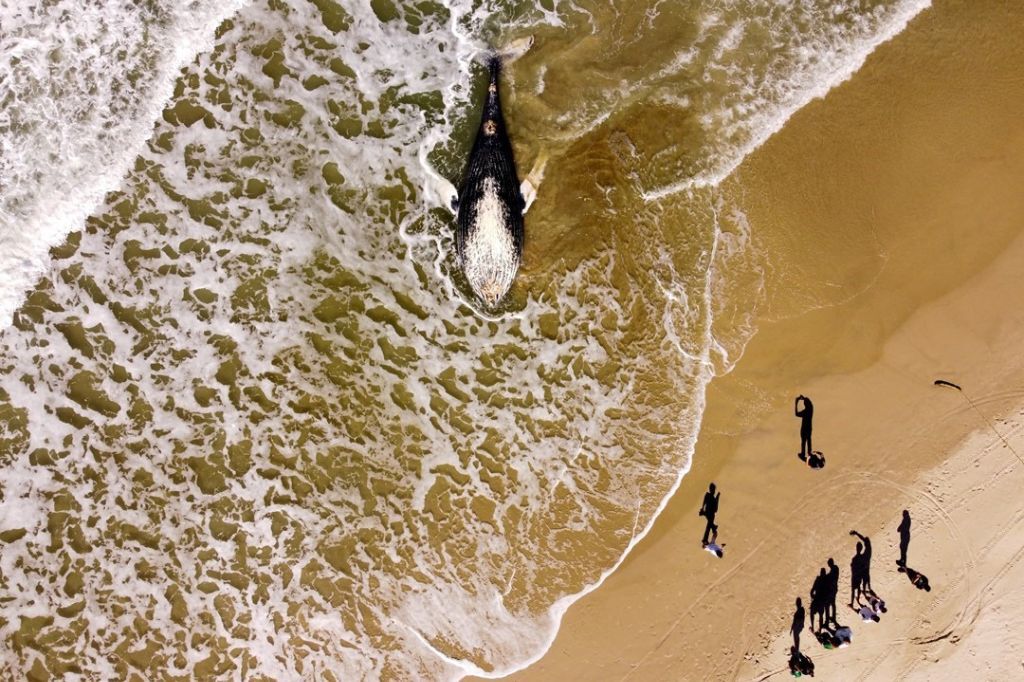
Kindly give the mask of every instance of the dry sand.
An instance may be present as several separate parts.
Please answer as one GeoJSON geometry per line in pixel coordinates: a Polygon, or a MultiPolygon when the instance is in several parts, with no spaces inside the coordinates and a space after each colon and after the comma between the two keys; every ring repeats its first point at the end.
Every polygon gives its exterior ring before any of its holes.
{"type": "Polygon", "coordinates": [[[1024,606],[1024,500],[1024,467],[1011,448],[1024,456],[1024,236],[1024,78],[1020,71],[1024,11],[991,3],[938,2],[896,39],[880,48],[853,79],[802,111],[745,163],[735,181],[749,191],[748,213],[755,230],[766,225],[774,282],[758,333],[733,373],[713,382],[693,468],[649,535],[601,588],[572,606],[548,655],[513,680],[659,680],[785,677],[793,599],[806,595],[819,568],[831,555],[842,568],[841,595],[848,594],[852,527],[874,538],[873,583],[890,608],[880,624],[864,624],[847,608],[839,613],[854,629],[853,647],[826,652],[805,632],[803,645],[823,679],[949,678],[967,671],[988,679],[1022,673],[1024,606]],[[827,456],[827,468],[814,472],[797,460],[798,429],[791,402],[798,392],[811,396],[816,407],[814,442],[827,456]],[[719,520],[726,558],[719,560],[700,550],[701,520],[696,513],[703,491],[713,479],[722,492],[719,520]],[[906,507],[914,518],[909,564],[929,576],[933,591],[919,592],[895,568],[899,514],[906,507]],[[797,314],[818,283],[830,305],[797,314]],[[965,392],[933,386],[936,377],[958,382],[965,392]]]}

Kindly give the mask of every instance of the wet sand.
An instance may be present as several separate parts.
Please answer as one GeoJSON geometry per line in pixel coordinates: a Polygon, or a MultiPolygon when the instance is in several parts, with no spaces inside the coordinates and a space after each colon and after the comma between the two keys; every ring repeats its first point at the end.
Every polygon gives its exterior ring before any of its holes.
{"type": "Polygon", "coordinates": [[[880,679],[1014,669],[1016,643],[1007,640],[1024,606],[1024,598],[1004,591],[1023,570],[1019,554],[1024,505],[1016,494],[1024,468],[1000,437],[1016,442],[1021,424],[1024,324],[1024,192],[1024,81],[1019,72],[1024,11],[942,0],[912,22],[905,32],[876,51],[852,79],[797,114],[780,133],[749,158],[723,191],[741,191],[752,228],[772,257],[767,299],[757,333],[733,373],[713,382],[693,468],[653,529],[606,584],[571,608],[551,651],[514,680],[762,678],[786,672],[793,599],[806,598],[815,574],[831,555],[843,570],[839,596],[848,595],[852,527],[874,538],[873,582],[890,607],[881,624],[863,624],[848,608],[839,612],[854,629],[853,647],[825,652],[804,633],[805,648],[826,680],[836,673],[880,679]],[[791,404],[799,392],[815,403],[814,445],[828,458],[825,470],[813,471],[797,459],[799,425],[791,404]],[[720,561],[701,550],[700,496],[713,479],[723,492],[718,519],[726,557],[720,561]],[[896,569],[898,517],[905,507],[916,519],[909,562],[930,577],[932,592],[916,591],[896,569]],[[963,385],[964,393],[932,385],[937,377],[963,385]],[[820,307],[801,313],[811,300],[820,307]]]}

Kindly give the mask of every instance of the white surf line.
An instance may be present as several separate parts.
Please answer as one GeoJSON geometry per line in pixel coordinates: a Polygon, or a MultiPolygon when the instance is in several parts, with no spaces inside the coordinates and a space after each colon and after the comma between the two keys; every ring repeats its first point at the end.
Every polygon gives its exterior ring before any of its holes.
{"type": "MultiPolygon", "coordinates": [[[[460,667],[462,674],[458,679],[471,675],[486,679],[499,679],[523,670],[534,664],[546,655],[551,648],[561,628],[562,619],[572,604],[602,586],[606,579],[616,571],[627,558],[635,546],[641,542],[653,527],[655,522],[676,492],[690,468],[696,443],[695,435],[687,445],[690,452],[690,463],[681,471],[644,528],[638,533],[634,531],[632,539],[617,561],[602,573],[599,579],[579,592],[563,597],[552,604],[548,611],[553,623],[548,637],[535,655],[509,668],[491,672],[483,671],[473,663],[452,658],[438,651],[417,632],[413,631],[431,650],[448,663],[460,667]]],[[[699,396],[700,410],[704,409],[706,383],[699,396]]]]}
{"type": "MultiPolygon", "coordinates": [[[[548,612],[553,624],[546,640],[536,654],[510,668],[490,672],[482,671],[474,664],[451,658],[431,647],[437,653],[447,662],[460,668],[463,674],[457,679],[470,675],[486,679],[500,679],[527,668],[545,656],[551,648],[561,628],[562,621],[569,608],[577,601],[599,588],[621,566],[632,551],[649,533],[691,469],[700,428],[699,422],[692,434],[686,438],[684,445],[689,452],[689,462],[678,473],[676,478],[641,531],[637,534],[636,527],[639,520],[639,502],[631,540],[616,562],[602,573],[599,579],[576,593],[564,596],[553,603],[548,612]]],[[[712,325],[708,323],[705,335],[705,343],[699,362],[708,376],[695,396],[697,413],[702,420],[706,406],[706,390],[714,376],[714,367],[709,353],[713,344],[712,325]]],[[[711,267],[706,274],[704,304],[711,310],[711,267]]],[[[710,262],[714,262],[719,242],[718,238],[720,231],[716,226],[716,235],[711,247],[710,262]]]]}
{"type": "Polygon", "coordinates": [[[810,85],[798,94],[790,105],[782,107],[746,144],[741,146],[738,154],[722,168],[716,171],[703,173],[648,191],[641,191],[641,197],[649,203],[685,191],[717,186],[732,174],[746,158],[777,132],[781,130],[793,115],[813,100],[824,98],[830,91],[850,78],[861,68],[868,57],[881,45],[902,33],[911,20],[931,5],[931,0],[917,0],[906,6],[870,40],[846,58],[824,83],[810,85]]]}
{"type": "Polygon", "coordinates": [[[416,628],[411,626],[406,623],[399,621],[402,625],[412,633],[418,641],[432,653],[445,663],[460,670],[463,674],[458,679],[470,675],[486,678],[493,677],[491,674],[469,661],[452,657],[433,646],[427,638],[416,628]]]}
{"type": "MultiPolygon", "coordinates": [[[[44,217],[37,217],[33,231],[24,242],[0,254],[0,272],[5,280],[0,291],[0,331],[11,325],[14,313],[24,300],[25,295],[36,283],[50,265],[49,250],[62,242],[70,234],[82,229],[86,221],[103,203],[107,195],[119,188],[142,147],[152,135],[154,125],[172,96],[175,83],[182,69],[200,54],[211,49],[215,42],[215,28],[249,4],[251,0],[224,0],[217,13],[209,18],[199,31],[194,30],[194,23],[185,17],[180,26],[168,34],[167,39],[174,46],[168,59],[157,67],[160,72],[153,85],[154,95],[140,116],[121,139],[122,155],[95,176],[97,181],[89,187],[79,189],[71,201],[62,202],[63,213],[56,211],[44,217]],[[190,33],[201,38],[190,41],[184,38],[190,33]]],[[[12,215],[0,215],[0,239],[11,232],[12,215]]]]}

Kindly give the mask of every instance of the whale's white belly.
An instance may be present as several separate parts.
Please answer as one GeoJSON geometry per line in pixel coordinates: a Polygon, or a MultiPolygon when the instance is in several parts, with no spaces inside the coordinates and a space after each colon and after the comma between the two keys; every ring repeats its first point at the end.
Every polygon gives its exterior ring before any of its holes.
{"type": "Polygon", "coordinates": [[[500,198],[495,178],[486,178],[483,182],[482,192],[474,208],[475,219],[468,233],[463,253],[463,270],[472,289],[492,305],[502,298],[511,287],[519,265],[519,258],[509,226],[509,208],[500,198]]]}

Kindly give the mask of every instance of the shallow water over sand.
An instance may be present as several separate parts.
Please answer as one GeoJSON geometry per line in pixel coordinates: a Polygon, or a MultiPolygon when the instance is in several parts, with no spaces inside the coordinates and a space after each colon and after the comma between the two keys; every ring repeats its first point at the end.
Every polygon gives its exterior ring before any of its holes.
{"type": "MultiPolygon", "coordinates": [[[[98,141],[77,159],[86,169],[112,163],[114,148],[131,168],[116,190],[92,207],[84,190],[76,207],[91,214],[53,253],[40,282],[23,295],[13,279],[7,297],[21,302],[0,341],[0,542],[0,631],[16,655],[5,666],[120,677],[239,675],[326,679],[441,677],[512,670],[544,651],[568,602],[611,570],[647,527],[689,466],[709,380],[732,366],[749,338],[770,270],[763,240],[747,219],[745,187],[719,182],[807,100],[849,75],[877,43],[898,32],[923,3],[810,4],[781,8],[774,3],[642,3],[626,9],[579,3],[286,3],[274,1],[244,6],[211,34],[179,76],[144,146],[116,145],[105,119],[80,132],[58,112],[46,125],[98,141]],[[454,267],[451,218],[431,181],[429,166],[456,181],[472,136],[484,72],[474,59],[481,47],[531,33],[535,48],[506,72],[505,105],[522,175],[541,152],[551,157],[538,200],[528,215],[524,270],[503,309],[486,315],[471,301],[454,267]]],[[[58,148],[52,167],[31,176],[19,156],[5,156],[2,236],[26,249],[25,278],[39,271],[43,228],[33,212],[69,184],[103,194],[108,187],[85,171],[68,175],[58,148]]],[[[112,109],[108,94],[89,85],[125,57],[111,49],[104,62],[67,72],[79,108],[112,109]]],[[[30,133],[8,124],[0,133],[8,150],[30,133]]],[[[157,49],[147,59],[156,72],[174,59],[157,49]]],[[[164,26],[169,8],[136,19],[164,26]]],[[[160,95],[142,78],[137,97],[160,95]]],[[[64,40],[53,17],[52,43],[64,40]]],[[[7,79],[9,94],[28,86],[7,79]]]]}

